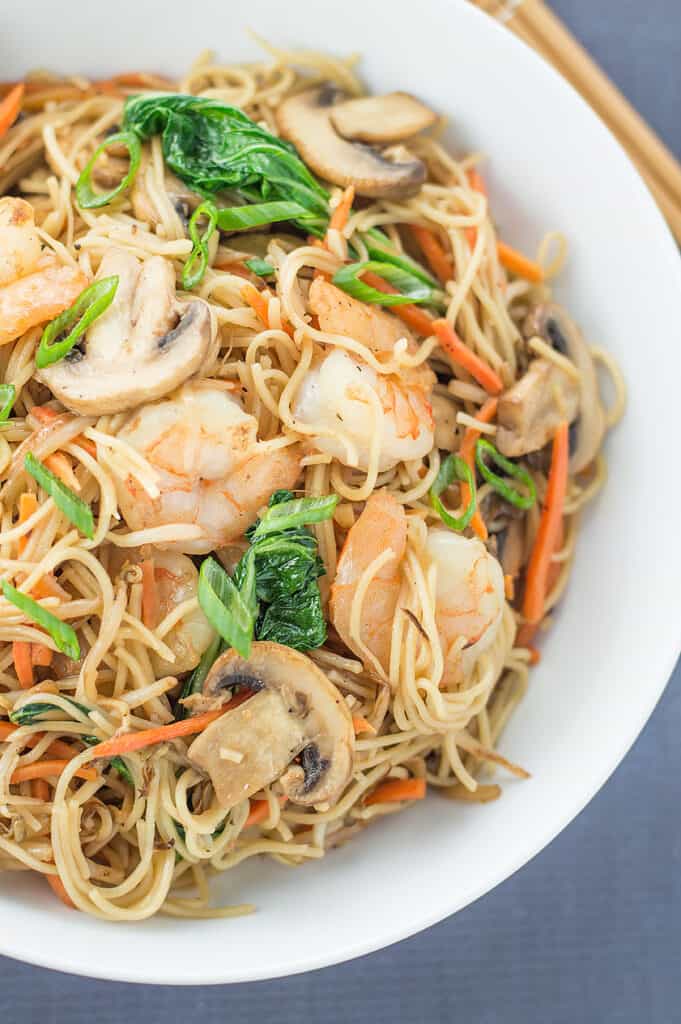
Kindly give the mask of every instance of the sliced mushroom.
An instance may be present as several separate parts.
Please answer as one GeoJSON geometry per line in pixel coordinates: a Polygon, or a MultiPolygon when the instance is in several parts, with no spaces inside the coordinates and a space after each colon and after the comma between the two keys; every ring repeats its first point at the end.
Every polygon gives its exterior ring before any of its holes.
{"type": "Polygon", "coordinates": [[[339,103],[331,112],[331,121],[337,132],[346,139],[373,144],[386,144],[407,139],[429,127],[437,120],[437,115],[412,95],[402,92],[396,92],[385,95],[358,98],[339,103]]]}
{"type": "Polygon", "coordinates": [[[209,307],[202,299],[180,304],[175,293],[175,278],[172,264],[160,257],[152,257],[143,263],[124,249],[111,248],[107,251],[100,265],[97,280],[117,274],[119,281],[113,303],[93,324],[75,347],[60,361],[35,374],[67,408],[82,414],[107,414],[120,412],[164,396],[192,376],[213,353],[218,333],[209,307]]]}
{"type": "Polygon", "coordinates": [[[346,784],[352,771],[354,738],[351,716],[340,692],[308,657],[286,646],[268,642],[254,642],[248,661],[231,649],[218,658],[206,678],[202,695],[212,702],[227,690],[251,689],[255,694],[237,708],[226,713],[206,728],[192,744],[188,751],[190,759],[210,776],[219,803],[227,810],[277,779],[285,794],[295,803],[310,805],[336,800],[346,784]]]}
{"type": "Polygon", "coordinates": [[[506,456],[515,457],[539,450],[551,441],[560,423],[565,421],[572,422],[577,415],[579,407],[579,387],[576,381],[552,361],[545,359],[535,359],[530,364],[526,373],[507,391],[500,397],[498,406],[496,443],[499,450],[506,456]]]}
{"type": "Polygon", "coordinates": [[[578,419],[576,425],[576,444],[571,443],[570,472],[579,473],[593,461],[601,445],[605,429],[605,415],[601,401],[596,373],[590,352],[578,327],[562,306],[555,303],[547,303],[538,307],[531,313],[525,326],[526,333],[539,336],[572,361],[580,373],[578,419]]]}
{"type": "Polygon", "coordinates": [[[426,165],[415,156],[395,161],[379,151],[360,143],[349,142],[338,134],[332,122],[333,109],[345,99],[345,94],[333,85],[326,84],[290,97],[281,104],[277,111],[277,122],[281,134],[295,144],[305,162],[324,179],[340,186],[354,185],[358,195],[370,197],[406,197],[417,193],[426,178],[426,165]]]}
{"type": "Polygon", "coordinates": [[[434,442],[437,449],[453,452],[457,451],[459,446],[458,430],[456,418],[457,414],[456,405],[452,399],[441,393],[436,391],[430,399],[433,417],[435,425],[434,442]]]}

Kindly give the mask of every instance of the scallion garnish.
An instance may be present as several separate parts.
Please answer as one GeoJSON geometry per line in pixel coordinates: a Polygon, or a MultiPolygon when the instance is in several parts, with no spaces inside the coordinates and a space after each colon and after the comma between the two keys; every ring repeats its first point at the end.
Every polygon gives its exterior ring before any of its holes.
{"type": "Polygon", "coordinates": [[[491,442],[480,437],[476,444],[476,466],[483,477],[503,499],[519,509],[526,510],[532,507],[536,501],[536,488],[533,478],[525,469],[503,456],[491,442]],[[510,477],[520,482],[526,489],[528,493],[523,493],[515,487],[508,484],[504,479],[493,472],[485,461],[486,455],[501,469],[510,477]]]}
{"type": "Polygon", "coordinates": [[[474,475],[467,463],[458,455],[450,454],[442,464],[430,491],[430,498],[431,504],[445,524],[454,531],[461,532],[469,525],[475,512],[476,504],[476,488],[474,475]],[[468,485],[470,493],[469,502],[462,516],[458,517],[453,516],[445,507],[440,498],[441,494],[453,483],[455,479],[468,485]]]}
{"type": "Polygon", "coordinates": [[[122,131],[107,137],[97,148],[81,173],[76,184],[76,199],[79,206],[84,209],[94,209],[107,205],[130,185],[135,177],[140,163],[141,153],[141,144],[138,135],[133,131],[122,131]],[[101,193],[94,191],[91,180],[94,167],[100,156],[112,145],[124,145],[128,151],[129,159],[129,169],[118,185],[110,191],[101,193]]]}
{"type": "Polygon", "coordinates": [[[270,506],[262,515],[255,529],[250,536],[251,542],[271,533],[301,527],[306,525],[323,521],[331,518],[338,502],[338,494],[315,497],[310,497],[294,499],[270,506]]]}
{"type": "Polygon", "coordinates": [[[118,275],[114,275],[94,282],[82,292],[71,307],[63,312],[44,329],[36,356],[36,367],[42,369],[64,358],[79,341],[95,320],[109,307],[116,293],[119,281],[118,275]]]}
{"type": "Polygon", "coordinates": [[[432,288],[414,275],[393,263],[371,260],[348,264],[340,268],[333,276],[333,283],[351,296],[366,303],[390,306],[409,304],[425,304],[436,305],[440,303],[440,297],[442,293],[436,294],[432,288]],[[381,277],[396,289],[399,294],[387,293],[373,287],[362,280],[362,275],[368,272],[373,272],[381,277]]]}
{"type": "Polygon", "coordinates": [[[5,599],[14,605],[26,616],[46,631],[53,640],[60,651],[76,662],[80,657],[80,646],[75,632],[72,627],[58,618],[25,594],[20,592],[3,578],[0,582],[5,599]]]}
{"type": "Polygon", "coordinates": [[[24,459],[24,467],[46,493],[52,497],[58,509],[89,539],[93,539],[95,530],[93,514],[90,507],[45,466],[31,453],[27,453],[24,459]]]}
{"type": "Polygon", "coordinates": [[[5,422],[9,418],[16,396],[16,387],[12,384],[2,384],[0,387],[0,422],[5,422]]]}
{"type": "Polygon", "coordinates": [[[242,657],[249,658],[256,616],[255,587],[255,571],[251,561],[250,574],[252,578],[244,580],[240,591],[227,573],[213,557],[208,557],[202,563],[199,576],[198,596],[199,604],[211,624],[228,646],[234,647],[242,657]]]}
{"type": "Polygon", "coordinates": [[[272,223],[295,219],[306,215],[306,210],[299,203],[291,201],[273,201],[255,204],[227,207],[219,210],[217,222],[219,229],[225,231],[239,231],[272,223]]]}
{"type": "Polygon", "coordinates": [[[272,276],[275,272],[274,266],[262,259],[255,257],[245,261],[245,266],[249,268],[253,273],[260,277],[265,278],[272,276]]]}
{"type": "Polygon", "coordinates": [[[432,288],[438,290],[440,289],[440,283],[417,262],[405,254],[398,251],[392,244],[388,236],[376,228],[371,228],[361,236],[371,260],[391,263],[416,277],[432,288]]]}
{"type": "Polygon", "coordinates": [[[182,286],[187,290],[193,289],[203,280],[208,264],[208,244],[217,224],[218,212],[214,202],[206,200],[196,208],[189,222],[188,230],[193,247],[182,271],[182,286]],[[199,222],[203,217],[208,221],[201,235],[199,231],[199,222]]]}

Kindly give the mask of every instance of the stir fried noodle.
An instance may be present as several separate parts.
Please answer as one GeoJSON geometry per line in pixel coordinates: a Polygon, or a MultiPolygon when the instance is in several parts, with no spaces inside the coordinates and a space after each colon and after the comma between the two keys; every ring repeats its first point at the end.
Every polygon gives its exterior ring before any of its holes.
{"type": "Polygon", "coordinates": [[[140,920],[158,911],[177,916],[227,916],[249,912],[250,906],[212,907],[209,877],[260,853],[292,866],[321,857],[381,816],[402,810],[431,788],[451,799],[485,802],[501,794],[499,783],[527,773],[495,752],[495,743],[527,686],[529,668],[570,573],[583,508],[605,482],[602,440],[623,412],[624,389],[617,367],[604,350],[590,348],[567,313],[552,301],[548,284],[566,257],[563,238],[550,235],[532,261],[498,238],[477,156],[457,158],[441,142],[443,121],[404,93],[366,100],[352,61],[270,50],[264,63],[222,66],[205,54],[179,83],[141,72],[97,82],[38,73],[0,93],[0,577],[0,869],[40,872],[66,904],[107,920],[140,920]]]}

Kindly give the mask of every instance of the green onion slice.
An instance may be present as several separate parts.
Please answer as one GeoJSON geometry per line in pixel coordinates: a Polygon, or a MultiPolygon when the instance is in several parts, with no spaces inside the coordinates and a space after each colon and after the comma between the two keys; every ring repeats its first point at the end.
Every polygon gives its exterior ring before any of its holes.
{"type": "Polygon", "coordinates": [[[79,341],[95,320],[111,305],[119,283],[119,276],[113,275],[93,282],[82,292],[71,307],[63,312],[44,329],[36,356],[36,367],[42,369],[64,358],[79,341]]]}
{"type": "Polygon", "coordinates": [[[196,287],[202,281],[208,265],[208,243],[217,226],[218,212],[214,203],[210,200],[205,200],[196,209],[192,215],[188,227],[190,239],[193,244],[192,250],[184,266],[182,273],[182,285],[185,290],[190,290],[196,287]],[[207,224],[202,234],[199,234],[199,221],[203,218],[207,218],[207,224]]]}
{"type": "MultiPolygon", "coordinates": [[[[11,723],[18,725],[30,725],[41,718],[42,714],[57,712],[64,715],[63,709],[46,700],[41,702],[35,701],[29,702],[12,711],[9,716],[11,723]]],[[[90,716],[90,709],[71,698],[64,697],[69,703],[86,716],[90,716]]],[[[91,746],[101,741],[95,737],[78,736],[82,741],[91,746]]]]}
{"type": "Polygon", "coordinates": [[[333,283],[351,296],[367,303],[388,306],[394,306],[408,304],[432,304],[436,299],[433,289],[420,280],[413,274],[408,272],[392,263],[373,260],[346,264],[333,275],[333,283]],[[391,294],[380,291],[361,280],[361,275],[368,271],[376,273],[398,290],[399,294],[391,294]]]}
{"type": "Polygon", "coordinates": [[[199,576],[198,597],[199,603],[209,621],[228,646],[235,648],[242,657],[249,658],[255,622],[255,571],[253,566],[250,571],[253,577],[252,582],[244,581],[244,592],[243,596],[228,574],[213,557],[208,557],[202,563],[199,576]]]}
{"type": "Polygon", "coordinates": [[[251,536],[252,542],[268,534],[323,521],[331,518],[338,502],[338,494],[294,499],[270,506],[263,514],[251,536]]]}
{"type": "Polygon", "coordinates": [[[413,275],[433,289],[440,291],[440,283],[417,262],[404,253],[400,253],[395,249],[387,235],[376,228],[372,228],[362,235],[362,239],[372,260],[391,263],[413,275]]]}
{"type": "Polygon", "coordinates": [[[272,201],[255,204],[223,208],[218,211],[217,220],[217,227],[223,231],[239,231],[272,223],[294,219],[307,216],[309,212],[297,202],[289,201],[272,201]]]}
{"type": "Polygon", "coordinates": [[[80,660],[80,646],[75,632],[72,627],[58,618],[25,594],[19,591],[3,578],[0,582],[4,597],[13,604],[25,615],[46,631],[55,643],[59,650],[73,660],[80,660]]]}
{"type": "Polygon", "coordinates": [[[8,419],[14,403],[16,395],[16,387],[12,384],[2,384],[0,387],[0,422],[4,422],[8,419]]]}
{"type": "Polygon", "coordinates": [[[93,514],[90,507],[81,499],[53,473],[48,469],[31,453],[27,453],[24,459],[24,467],[46,493],[52,497],[58,509],[89,539],[93,539],[95,530],[93,514]]]}
{"type": "Polygon", "coordinates": [[[536,487],[532,476],[522,467],[503,456],[491,442],[480,437],[476,444],[476,466],[483,477],[503,499],[518,508],[524,510],[531,508],[536,503],[536,487]],[[519,481],[526,489],[528,493],[524,493],[493,472],[485,460],[486,455],[511,478],[519,481]]]}
{"type": "Polygon", "coordinates": [[[76,199],[79,206],[84,209],[95,209],[107,205],[122,192],[130,186],[136,175],[139,167],[141,155],[141,144],[138,136],[133,131],[123,131],[107,137],[97,148],[79,176],[76,186],[76,199]],[[91,180],[93,169],[100,156],[112,145],[124,145],[128,151],[129,159],[129,167],[127,172],[120,182],[114,189],[104,193],[94,191],[91,180]]]}
{"type": "Polygon", "coordinates": [[[436,510],[443,522],[451,529],[460,532],[468,527],[475,512],[477,499],[474,474],[468,465],[460,456],[450,454],[442,464],[430,491],[430,499],[432,507],[436,510]],[[467,483],[470,490],[470,500],[462,516],[456,518],[446,509],[439,496],[456,480],[467,483]]]}
{"type": "MultiPolygon", "coordinates": [[[[199,663],[184,683],[180,696],[180,701],[202,690],[207,675],[214,662],[224,649],[224,642],[218,634],[201,656],[199,663]]],[[[179,701],[175,709],[175,718],[180,719],[186,717],[187,711],[179,701]]]]}
{"type": "Polygon", "coordinates": [[[249,268],[255,275],[265,278],[274,275],[275,271],[275,267],[266,261],[256,257],[245,261],[245,266],[249,268]]]}

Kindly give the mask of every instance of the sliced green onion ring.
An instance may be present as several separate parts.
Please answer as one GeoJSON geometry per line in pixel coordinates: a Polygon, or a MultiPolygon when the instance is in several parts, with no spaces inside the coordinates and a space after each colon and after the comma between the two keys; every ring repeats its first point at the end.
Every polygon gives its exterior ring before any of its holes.
{"type": "Polygon", "coordinates": [[[432,304],[438,301],[432,288],[414,275],[392,263],[372,260],[347,264],[339,269],[333,276],[333,283],[351,296],[366,303],[390,306],[409,304],[432,304]],[[360,276],[367,272],[374,272],[398,290],[399,294],[385,293],[365,283],[360,276]]]}
{"type": "Polygon", "coordinates": [[[122,192],[130,186],[136,176],[141,157],[141,145],[139,137],[133,131],[122,131],[107,137],[97,148],[81,173],[76,184],[76,199],[79,206],[84,209],[95,209],[107,205],[122,192]],[[94,191],[91,181],[92,173],[95,165],[100,156],[112,145],[122,145],[127,148],[129,157],[129,169],[118,185],[110,191],[101,193],[94,191]]]}
{"type": "Polygon", "coordinates": [[[234,647],[242,657],[249,658],[255,623],[255,572],[253,564],[243,585],[243,596],[228,574],[214,558],[209,556],[202,563],[199,575],[198,598],[199,604],[212,626],[229,647],[234,647]],[[248,575],[252,575],[252,580],[248,580],[248,575]]]}
{"type": "Polygon", "coordinates": [[[46,493],[53,498],[56,506],[66,517],[73,524],[89,539],[93,539],[95,530],[92,509],[29,451],[24,458],[24,467],[46,493]]]}
{"type": "Polygon", "coordinates": [[[182,285],[185,290],[192,290],[203,280],[208,264],[208,244],[216,228],[218,219],[218,209],[211,200],[205,200],[196,209],[190,219],[188,229],[193,248],[183,268],[182,275],[182,285]],[[207,218],[207,223],[203,233],[199,235],[199,222],[200,218],[207,218]]]}
{"type": "Polygon", "coordinates": [[[16,396],[16,387],[12,384],[2,384],[0,387],[0,422],[5,422],[9,418],[16,396]]]}
{"type": "Polygon", "coordinates": [[[476,443],[476,465],[482,476],[505,501],[522,510],[528,510],[536,503],[536,487],[532,476],[522,467],[503,456],[491,442],[480,437],[476,443]],[[510,477],[523,484],[528,493],[523,493],[493,472],[485,461],[486,454],[490,457],[492,461],[510,477]]]}
{"type": "Polygon", "coordinates": [[[442,520],[448,527],[457,532],[461,532],[469,526],[476,509],[477,497],[474,473],[466,462],[458,455],[450,454],[442,464],[430,491],[430,498],[431,504],[442,520]],[[439,496],[453,483],[455,479],[468,485],[470,492],[470,500],[461,517],[455,517],[446,509],[439,496]]]}
{"type": "Polygon", "coordinates": [[[278,532],[328,520],[333,514],[339,499],[336,494],[323,496],[294,499],[271,506],[264,512],[251,536],[251,542],[273,532],[278,532]]]}
{"type": "Polygon", "coordinates": [[[63,312],[44,329],[36,356],[36,367],[42,369],[64,358],[79,341],[91,325],[110,305],[116,293],[120,277],[114,275],[93,282],[82,292],[71,307],[63,312]]]}
{"type": "Polygon", "coordinates": [[[370,228],[361,236],[371,259],[391,263],[416,277],[432,288],[439,291],[441,288],[440,283],[417,262],[403,253],[398,252],[392,244],[388,236],[377,228],[370,228]]]}
{"type": "Polygon", "coordinates": [[[274,275],[275,271],[275,267],[265,260],[255,257],[245,261],[245,266],[249,268],[255,275],[265,278],[274,275]]]}
{"type": "Polygon", "coordinates": [[[72,627],[58,618],[25,594],[19,591],[3,578],[0,583],[4,597],[30,619],[45,630],[55,643],[59,651],[75,661],[80,660],[80,646],[75,632],[72,627]]]}

